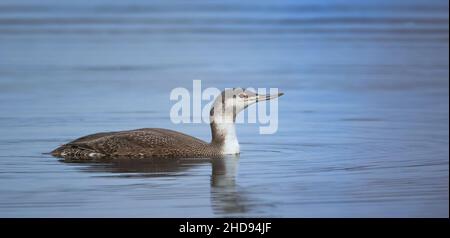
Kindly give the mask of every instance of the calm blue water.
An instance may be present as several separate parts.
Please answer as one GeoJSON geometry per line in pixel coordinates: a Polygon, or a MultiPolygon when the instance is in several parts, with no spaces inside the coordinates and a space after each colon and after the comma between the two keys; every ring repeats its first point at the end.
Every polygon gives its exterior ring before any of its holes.
{"type": "Polygon", "coordinates": [[[130,1],[111,3],[96,0],[65,3],[58,1],[22,1],[2,0],[0,7],[0,217],[292,217],[448,217],[449,191],[449,32],[448,1],[318,1],[260,1],[256,3],[237,1],[218,3],[195,1],[188,5],[183,0],[170,4],[165,1],[130,1]],[[208,124],[171,124],[169,93],[175,87],[192,88],[193,79],[201,79],[204,87],[277,87],[286,94],[279,101],[279,131],[272,135],[258,135],[259,124],[238,124],[241,155],[223,160],[204,161],[188,160],[162,162],[152,161],[119,161],[112,163],[66,163],[43,154],[68,141],[90,133],[150,127],[170,128],[210,141],[208,124]]]}

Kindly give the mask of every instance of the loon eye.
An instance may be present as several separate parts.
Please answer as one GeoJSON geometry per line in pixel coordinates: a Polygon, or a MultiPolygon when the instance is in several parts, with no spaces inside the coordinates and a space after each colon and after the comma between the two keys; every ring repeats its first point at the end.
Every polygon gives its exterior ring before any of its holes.
{"type": "Polygon", "coordinates": [[[248,95],[243,93],[238,95],[240,96],[238,97],[243,98],[248,98],[248,95]]]}

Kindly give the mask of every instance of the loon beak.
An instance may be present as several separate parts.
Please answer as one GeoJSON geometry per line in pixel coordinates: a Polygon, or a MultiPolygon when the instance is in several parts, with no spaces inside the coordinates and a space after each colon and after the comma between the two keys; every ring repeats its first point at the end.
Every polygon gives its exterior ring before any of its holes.
{"type": "Polygon", "coordinates": [[[267,94],[261,95],[256,93],[251,95],[247,98],[246,99],[245,104],[246,102],[246,107],[253,104],[258,103],[256,102],[266,101],[270,100],[275,99],[285,94],[283,93],[279,92],[281,93],[273,94],[267,94]]]}
{"type": "Polygon", "coordinates": [[[256,102],[270,100],[277,98],[285,94],[283,93],[280,93],[276,94],[272,94],[260,95],[256,94],[256,102]]]}

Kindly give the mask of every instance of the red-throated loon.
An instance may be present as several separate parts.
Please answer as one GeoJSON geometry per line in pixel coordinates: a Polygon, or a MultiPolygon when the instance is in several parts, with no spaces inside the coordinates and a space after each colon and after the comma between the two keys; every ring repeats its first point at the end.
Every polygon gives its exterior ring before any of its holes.
{"type": "Polygon", "coordinates": [[[250,91],[245,91],[239,88],[237,89],[228,89],[222,92],[216,99],[210,111],[210,122],[212,137],[212,141],[208,143],[194,137],[178,132],[172,130],[156,128],[147,128],[125,131],[96,133],[82,137],[61,146],[51,152],[52,156],[68,159],[85,159],[112,158],[151,158],[156,157],[160,158],[169,157],[173,158],[216,157],[228,154],[240,154],[239,144],[236,136],[235,121],[237,114],[242,111],[250,105],[260,101],[271,100],[284,94],[282,93],[271,95],[259,95],[250,91]]]}

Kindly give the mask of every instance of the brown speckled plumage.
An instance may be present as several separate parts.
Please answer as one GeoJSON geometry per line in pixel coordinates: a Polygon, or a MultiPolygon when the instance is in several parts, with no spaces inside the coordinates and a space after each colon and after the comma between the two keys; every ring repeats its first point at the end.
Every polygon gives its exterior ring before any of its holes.
{"type": "Polygon", "coordinates": [[[118,158],[138,158],[161,157],[189,157],[193,158],[200,157],[213,157],[221,155],[220,147],[211,142],[211,144],[185,134],[171,130],[155,128],[145,128],[136,130],[99,133],[85,136],[63,145],[51,152],[56,157],[83,159],[90,159],[107,157],[118,158]]]}

